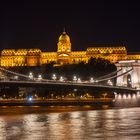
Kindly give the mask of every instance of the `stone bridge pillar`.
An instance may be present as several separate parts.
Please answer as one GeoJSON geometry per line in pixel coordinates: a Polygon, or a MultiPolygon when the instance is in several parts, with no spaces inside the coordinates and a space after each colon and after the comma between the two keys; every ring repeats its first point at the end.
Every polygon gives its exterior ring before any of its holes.
{"type": "Polygon", "coordinates": [[[117,78],[117,80],[116,85],[120,86],[135,87],[140,88],[140,60],[125,60],[121,61],[118,61],[115,65],[117,66],[117,70],[121,69],[123,69],[116,74],[119,75],[131,69],[132,67],[133,69],[133,70],[126,74],[117,78]]]}

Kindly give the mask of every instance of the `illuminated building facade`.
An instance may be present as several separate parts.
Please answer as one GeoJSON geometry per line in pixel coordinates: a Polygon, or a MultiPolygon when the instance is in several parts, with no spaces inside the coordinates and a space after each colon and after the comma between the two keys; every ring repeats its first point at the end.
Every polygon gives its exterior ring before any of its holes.
{"type": "Polygon", "coordinates": [[[54,62],[59,65],[68,64],[75,64],[81,62],[85,62],[86,64],[91,57],[96,58],[103,58],[108,60],[112,62],[116,62],[120,60],[129,60],[133,59],[137,60],[140,59],[140,53],[138,54],[127,54],[127,50],[126,50],[125,46],[99,46],[101,47],[96,46],[87,48],[87,50],[85,51],[72,51],[71,48],[71,44],[70,37],[66,34],[65,30],[60,36],[58,40],[57,47],[57,52],[44,52],[37,48],[38,49],[17,49],[19,50],[11,49],[5,49],[1,51],[0,62],[0,66],[10,67],[21,66],[40,66],[44,64],[47,64],[51,62],[54,62]]]}

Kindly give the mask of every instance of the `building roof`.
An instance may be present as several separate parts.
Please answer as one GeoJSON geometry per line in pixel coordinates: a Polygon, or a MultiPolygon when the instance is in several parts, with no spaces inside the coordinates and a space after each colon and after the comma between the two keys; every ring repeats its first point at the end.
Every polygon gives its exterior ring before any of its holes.
{"type": "Polygon", "coordinates": [[[59,40],[59,41],[63,41],[70,42],[70,38],[64,30],[63,33],[60,35],[59,40]]]}

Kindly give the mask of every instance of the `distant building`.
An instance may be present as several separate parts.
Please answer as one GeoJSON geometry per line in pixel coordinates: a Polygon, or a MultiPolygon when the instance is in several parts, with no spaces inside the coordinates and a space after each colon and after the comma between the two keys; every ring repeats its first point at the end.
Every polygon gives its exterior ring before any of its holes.
{"type": "Polygon", "coordinates": [[[58,40],[57,47],[57,52],[44,52],[37,48],[35,49],[17,49],[19,50],[13,49],[5,49],[1,51],[0,62],[0,66],[10,67],[21,66],[40,66],[44,64],[47,64],[51,62],[54,62],[59,65],[68,64],[73,64],[81,62],[83,62],[87,63],[88,61],[91,57],[96,58],[103,58],[108,60],[112,62],[116,62],[120,60],[125,60],[136,59],[134,60],[140,59],[140,52],[139,54],[135,54],[131,53],[127,54],[127,51],[125,46],[105,46],[95,47],[97,46],[87,48],[87,50],[85,51],[72,51],[71,48],[71,44],[70,37],[66,34],[65,30],[60,36],[58,40]]]}

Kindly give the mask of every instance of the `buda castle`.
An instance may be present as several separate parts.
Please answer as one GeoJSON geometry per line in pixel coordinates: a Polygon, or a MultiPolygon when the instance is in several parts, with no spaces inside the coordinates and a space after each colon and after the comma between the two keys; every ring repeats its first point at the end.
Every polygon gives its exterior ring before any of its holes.
{"type": "Polygon", "coordinates": [[[56,65],[71,64],[75,64],[81,62],[85,62],[86,64],[91,57],[96,58],[101,58],[106,59],[114,63],[120,60],[134,60],[132,59],[139,60],[140,58],[140,52],[139,54],[127,53],[126,47],[124,46],[99,46],[101,47],[96,46],[92,47],[88,47],[85,51],[72,51],[71,48],[71,43],[70,38],[64,30],[63,32],[58,39],[57,48],[57,52],[46,52],[42,51],[38,48],[34,49],[5,49],[1,51],[0,56],[0,66],[6,67],[25,66],[40,66],[44,64],[49,64],[47,63],[55,62],[56,65]]]}

